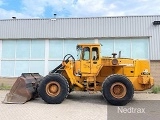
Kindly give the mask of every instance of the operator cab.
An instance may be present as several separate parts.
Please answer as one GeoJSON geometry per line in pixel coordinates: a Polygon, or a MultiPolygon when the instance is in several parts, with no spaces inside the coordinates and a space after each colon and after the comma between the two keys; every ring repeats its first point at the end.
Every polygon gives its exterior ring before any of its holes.
{"type": "Polygon", "coordinates": [[[80,61],[80,68],[79,70],[82,74],[85,73],[83,74],[88,73],[86,74],[91,73],[97,73],[98,68],[99,69],[98,65],[99,67],[101,62],[100,55],[100,44],[78,44],[77,47],[77,60],[80,61]]]}

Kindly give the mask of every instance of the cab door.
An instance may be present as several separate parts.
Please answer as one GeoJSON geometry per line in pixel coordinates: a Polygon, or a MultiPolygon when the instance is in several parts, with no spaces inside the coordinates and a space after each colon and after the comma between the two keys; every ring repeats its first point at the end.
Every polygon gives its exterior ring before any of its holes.
{"type": "Polygon", "coordinates": [[[91,57],[90,52],[90,47],[83,47],[82,53],[81,64],[81,73],[91,73],[91,62],[90,55],[91,57]]]}
{"type": "Polygon", "coordinates": [[[99,47],[92,47],[91,54],[91,73],[95,73],[94,74],[98,73],[99,70],[101,66],[101,62],[100,55],[99,47]]]}

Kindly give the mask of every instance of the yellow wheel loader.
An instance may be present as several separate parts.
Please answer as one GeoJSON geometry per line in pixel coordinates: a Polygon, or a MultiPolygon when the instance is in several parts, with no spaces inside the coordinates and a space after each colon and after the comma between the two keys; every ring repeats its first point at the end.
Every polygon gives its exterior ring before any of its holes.
{"type": "Polygon", "coordinates": [[[62,102],[66,98],[70,92],[75,91],[86,91],[95,93],[100,90],[104,98],[108,102],[113,105],[125,105],[132,100],[134,94],[134,90],[144,90],[149,89],[154,85],[154,81],[150,74],[150,64],[148,60],[136,60],[129,58],[121,58],[120,53],[117,58],[114,52],[112,57],[102,57],[100,54],[100,50],[101,44],[78,44],[76,48],[77,48],[77,61],[71,54],[67,54],[64,58],[61,64],[51,71],[49,73],[47,76],[43,77],[38,74],[34,75],[34,73],[30,73],[26,74],[31,76],[24,78],[22,75],[19,79],[24,79],[18,83],[14,84],[10,92],[6,96],[4,103],[23,103],[34,98],[39,95],[46,103],[53,104],[58,104],[62,102]],[[18,92],[24,90],[26,91],[22,94],[18,94],[21,92],[18,92]],[[17,98],[25,98],[27,99],[20,100],[17,98]],[[29,86],[33,89],[31,90],[27,87],[29,86]],[[23,86],[20,85],[23,80],[23,86]]]}

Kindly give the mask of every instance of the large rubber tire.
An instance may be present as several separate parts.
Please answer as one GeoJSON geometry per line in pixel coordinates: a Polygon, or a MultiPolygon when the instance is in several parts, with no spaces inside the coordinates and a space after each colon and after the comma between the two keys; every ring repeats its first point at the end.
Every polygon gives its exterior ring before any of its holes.
{"type": "Polygon", "coordinates": [[[56,73],[58,74],[54,73],[56,74],[46,75],[48,76],[44,77],[38,88],[38,92],[41,98],[46,102],[50,104],[60,104],[68,95],[69,91],[69,87],[68,82],[65,77],[60,74],[56,73]],[[55,89],[56,87],[56,91],[55,89]]]}
{"type": "Polygon", "coordinates": [[[105,79],[105,80],[102,85],[102,92],[103,96],[109,103],[113,105],[120,106],[125,105],[132,100],[134,93],[134,88],[130,80],[126,77],[122,75],[114,74],[109,76],[105,79]],[[117,87],[119,92],[120,91],[119,93],[118,91],[118,95],[116,95],[116,91],[117,87]]]}

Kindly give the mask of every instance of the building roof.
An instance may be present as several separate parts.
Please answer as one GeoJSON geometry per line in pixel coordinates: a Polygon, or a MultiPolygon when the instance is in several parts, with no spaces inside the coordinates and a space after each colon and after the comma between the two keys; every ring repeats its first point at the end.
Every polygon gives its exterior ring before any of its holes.
{"type": "Polygon", "coordinates": [[[148,28],[153,25],[153,21],[158,20],[160,20],[160,16],[159,15],[155,16],[129,16],[107,17],[99,17],[77,18],[62,18],[40,19],[12,19],[0,20],[0,33],[1,39],[47,39],[61,39],[82,38],[94,38],[113,37],[129,37],[138,36],[136,37],[143,36],[149,36],[151,35],[148,28]]]}

